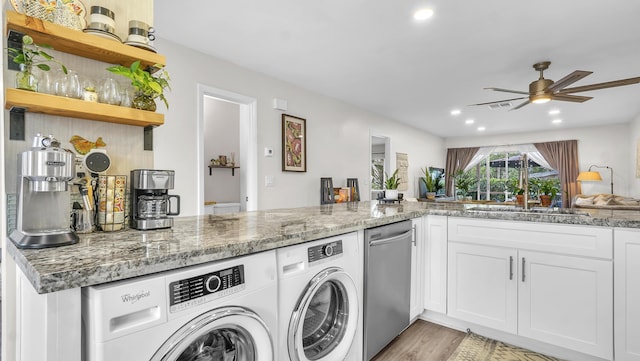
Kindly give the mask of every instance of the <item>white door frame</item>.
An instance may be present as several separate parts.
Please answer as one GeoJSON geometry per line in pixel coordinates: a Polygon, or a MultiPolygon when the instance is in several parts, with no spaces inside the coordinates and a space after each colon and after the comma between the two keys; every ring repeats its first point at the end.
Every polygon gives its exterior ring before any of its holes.
{"type": "Polygon", "coordinates": [[[258,177],[257,150],[257,100],[254,98],[201,84],[197,84],[197,90],[198,94],[197,98],[198,104],[197,114],[198,120],[198,147],[197,166],[199,214],[204,214],[204,179],[205,175],[204,158],[204,97],[208,96],[238,104],[240,108],[240,162],[241,170],[239,175],[241,184],[241,211],[252,211],[258,209],[258,186],[257,181],[258,177]]]}

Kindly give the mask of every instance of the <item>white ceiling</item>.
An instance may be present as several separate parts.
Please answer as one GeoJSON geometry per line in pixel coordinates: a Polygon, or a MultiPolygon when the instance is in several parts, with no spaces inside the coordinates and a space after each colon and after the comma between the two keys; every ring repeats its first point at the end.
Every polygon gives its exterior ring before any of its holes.
{"type": "Polygon", "coordinates": [[[575,94],[595,97],[584,104],[554,101],[541,105],[530,104],[515,111],[466,106],[470,104],[517,97],[520,95],[482,90],[485,86],[527,91],[529,82],[537,80],[538,74],[531,66],[536,62],[547,60],[552,62],[544,77],[556,81],[575,70],[589,70],[595,73],[571,85],[576,86],[640,76],[640,0],[634,0],[368,0],[327,0],[315,1],[293,0],[210,0],[168,1],[155,1],[155,28],[158,36],[319,93],[340,99],[371,111],[444,137],[521,132],[628,122],[640,113],[640,84],[575,94]],[[419,24],[411,18],[414,10],[424,6],[434,8],[435,16],[419,24]],[[560,109],[563,123],[554,126],[548,113],[552,109],[560,109]],[[456,117],[449,115],[453,108],[461,108],[462,114],[456,117]],[[464,125],[467,118],[475,119],[475,125],[464,125]],[[477,126],[486,126],[486,131],[478,133],[477,126]]]}

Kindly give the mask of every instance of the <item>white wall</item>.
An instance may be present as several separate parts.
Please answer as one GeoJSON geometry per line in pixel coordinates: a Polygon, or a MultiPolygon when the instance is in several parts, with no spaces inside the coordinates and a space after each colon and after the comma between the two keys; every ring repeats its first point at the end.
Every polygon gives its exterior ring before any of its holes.
{"type": "MultiPolygon", "coordinates": [[[[635,150],[635,145],[630,146],[629,134],[630,124],[619,124],[600,127],[596,127],[565,129],[561,128],[551,131],[543,132],[521,133],[491,136],[460,137],[446,139],[446,148],[517,144],[578,139],[578,146],[580,170],[585,171],[592,165],[606,165],[612,167],[614,172],[614,194],[639,197],[640,184],[631,189],[631,181],[635,174],[635,168],[631,169],[629,165],[632,157],[631,147],[635,150]]],[[[582,182],[582,194],[610,193],[610,172],[606,169],[594,169],[600,172],[603,179],[603,182],[582,182]]],[[[636,133],[636,139],[640,133],[640,124],[636,133]]]]}
{"type": "Polygon", "coordinates": [[[640,194],[640,177],[637,176],[637,172],[640,172],[640,155],[637,153],[640,152],[640,114],[629,124],[629,153],[630,157],[629,161],[630,177],[629,182],[630,194],[635,196],[640,194]]]}
{"type": "Polygon", "coordinates": [[[231,162],[231,152],[235,153],[234,161],[238,162],[240,155],[240,108],[238,104],[220,100],[210,97],[205,97],[203,105],[204,121],[204,150],[203,169],[207,169],[204,178],[204,202],[214,201],[218,203],[240,203],[240,173],[243,169],[238,169],[232,174],[232,170],[215,168],[211,170],[211,176],[207,167],[212,159],[218,159],[220,154],[227,157],[227,162],[231,162]]]}
{"type": "MultiPolygon", "coordinates": [[[[320,177],[333,177],[335,186],[345,186],[347,177],[358,177],[362,196],[368,194],[370,170],[369,132],[386,135],[391,138],[392,168],[395,168],[395,152],[408,153],[410,165],[409,174],[418,177],[422,166],[443,166],[445,151],[443,139],[422,131],[409,127],[335,99],[319,95],[288,83],[255,72],[159,38],[154,44],[167,58],[167,67],[172,79],[172,90],[168,95],[170,107],[166,113],[165,124],[154,131],[154,167],[161,169],[174,169],[176,173],[176,183],[173,193],[181,195],[181,215],[197,215],[199,202],[197,198],[198,180],[194,176],[202,165],[198,163],[196,140],[198,136],[196,92],[198,83],[244,95],[257,99],[258,147],[258,209],[266,209],[318,205],[320,201],[319,181],[320,177]],[[307,173],[283,172],[281,162],[281,112],[272,108],[273,97],[288,100],[288,114],[307,119],[307,173]],[[267,188],[263,182],[266,175],[274,177],[274,186],[267,188]],[[274,156],[270,158],[263,157],[264,147],[274,148],[274,156]]],[[[415,180],[410,179],[408,197],[414,196],[415,180]]]]}

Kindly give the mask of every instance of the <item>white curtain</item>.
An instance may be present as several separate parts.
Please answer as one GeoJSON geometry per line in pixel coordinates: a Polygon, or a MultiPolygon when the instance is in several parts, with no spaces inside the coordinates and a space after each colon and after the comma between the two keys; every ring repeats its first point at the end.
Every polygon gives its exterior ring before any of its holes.
{"type": "Polygon", "coordinates": [[[490,155],[490,154],[494,152],[497,147],[493,146],[491,147],[481,147],[473,157],[469,164],[464,168],[464,172],[466,172],[477,165],[478,164],[490,155]]]}

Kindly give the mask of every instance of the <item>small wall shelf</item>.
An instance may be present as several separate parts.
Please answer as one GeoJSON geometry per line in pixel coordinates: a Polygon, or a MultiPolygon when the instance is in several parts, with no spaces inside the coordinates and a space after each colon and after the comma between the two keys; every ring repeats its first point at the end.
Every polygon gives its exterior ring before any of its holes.
{"type": "Polygon", "coordinates": [[[107,39],[75,30],[56,24],[31,17],[12,11],[6,11],[6,29],[30,35],[36,43],[51,45],[55,50],[87,58],[109,63],[128,66],[136,60],[141,60],[141,63],[145,68],[156,64],[165,65],[167,59],[162,55],[107,39]]]}
{"type": "Polygon", "coordinates": [[[233,177],[235,174],[235,169],[239,169],[241,167],[237,166],[227,166],[215,165],[211,166],[210,164],[209,169],[209,173],[210,177],[212,174],[212,170],[213,168],[222,169],[231,169],[233,177]]]}
{"type": "Polygon", "coordinates": [[[125,107],[87,101],[22,90],[8,87],[5,91],[5,105],[6,109],[18,108],[24,109],[29,112],[39,113],[108,122],[122,124],[141,126],[158,126],[164,124],[164,114],[125,107]]]}

